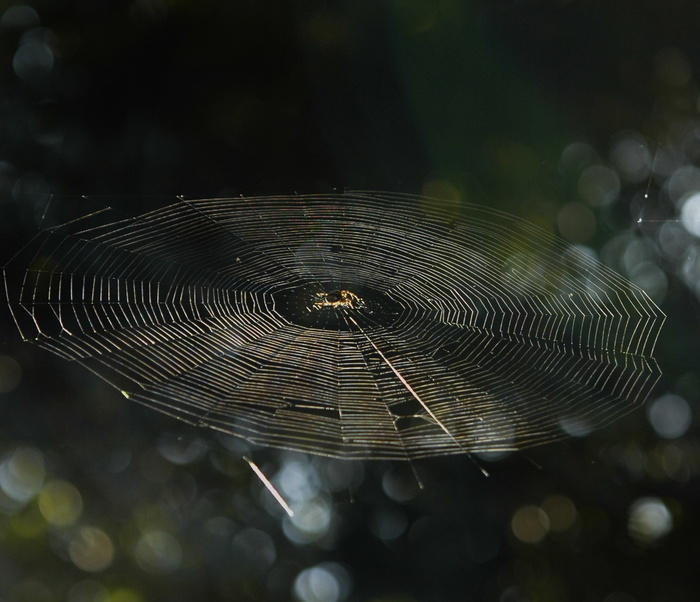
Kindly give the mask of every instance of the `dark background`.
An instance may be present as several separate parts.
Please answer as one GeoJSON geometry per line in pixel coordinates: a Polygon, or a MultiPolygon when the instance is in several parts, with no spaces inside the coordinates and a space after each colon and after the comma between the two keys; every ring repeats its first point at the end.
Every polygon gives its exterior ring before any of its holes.
{"type": "Polygon", "coordinates": [[[685,198],[673,186],[681,179],[692,192],[700,145],[696,68],[700,54],[700,5],[694,1],[496,1],[294,2],[155,0],[125,2],[40,1],[0,3],[0,262],[8,258],[38,230],[50,194],[80,206],[79,195],[118,195],[145,211],[149,195],[207,196],[306,193],[350,189],[427,192],[500,208],[525,217],[599,253],[604,261],[646,288],[669,316],[657,353],[664,374],[654,398],[673,393],[691,413],[683,433],[663,436],[642,408],[602,431],[499,459],[481,458],[492,474],[487,479],[467,457],[420,461],[413,467],[426,487],[419,491],[410,466],[378,462],[353,465],[250,447],[189,428],[130,403],[95,377],[19,340],[8,312],[2,309],[0,361],[0,601],[142,602],[148,600],[457,600],[629,602],[697,600],[700,553],[699,334],[700,246],[678,218],[685,198]],[[307,524],[289,522],[240,457],[250,453],[268,475],[307,486],[307,524]],[[628,171],[619,142],[633,140],[645,154],[640,169],[628,171]]]}

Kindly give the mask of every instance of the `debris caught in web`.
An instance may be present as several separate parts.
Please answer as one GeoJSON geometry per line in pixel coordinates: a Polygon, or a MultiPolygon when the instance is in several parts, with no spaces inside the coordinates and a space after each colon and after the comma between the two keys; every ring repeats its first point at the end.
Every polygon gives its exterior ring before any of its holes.
{"type": "Polygon", "coordinates": [[[106,209],[56,225],[41,232],[4,267],[5,294],[22,338],[94,371],[130,399],[186,422],[242,437],[257,444],[337,457],[360,459],[408,459],[449,454],[515,450],[551,442],[571,434],[573,428],[599,428],[643,403],[660,375],[652,353],[665,316],[642,290],[579,250],[516,217],[478,206],[447,207],[438,200],[402,195],[359,192],[308,196],[175,200],[170,204],[135,217],[123,218],[106,209]]]}

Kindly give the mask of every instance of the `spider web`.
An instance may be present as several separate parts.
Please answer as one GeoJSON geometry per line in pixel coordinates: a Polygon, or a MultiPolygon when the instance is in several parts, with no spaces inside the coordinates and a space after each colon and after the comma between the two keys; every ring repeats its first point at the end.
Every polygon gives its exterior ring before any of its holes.
{"type": "Polygon", "coordinates": [[[107,208],[42,231],[4,267],[5,292],[21,337],[97,373],[128,398],[192,424],[213,428],[263,445],[347,458],[408,459],[435,455],[519,449],[564,438],[574,428],[598,428],[643,403],[660,375],[652,354],[664,316],[642,290],[572,246],[515,217],[470,204],[455,210],[437,200],[402,195],[361,192],[310,196],[178,200],[135,218],[121,218],[107,208]]]}

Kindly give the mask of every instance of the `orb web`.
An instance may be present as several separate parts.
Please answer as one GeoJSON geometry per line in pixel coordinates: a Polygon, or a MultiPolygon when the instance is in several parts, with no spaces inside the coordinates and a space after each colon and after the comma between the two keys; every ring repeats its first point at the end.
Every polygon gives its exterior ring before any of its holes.
{"type": "Polygon", "coordinates": [[[130,399],[187,422],[223,431],[262,445],[353,459],[407,459],[445,454],[514,450],[565,438],[574,424],[596,429],[642,404],[660,375],[652,352],[665,316],[641,289],[575,248],[520,219],[482,207],[465,205],[456,210],[437,200],[404,195],[355,192],[323,195],[182,200],[127,219],[106,208],[42,231],[3,268],[7,300],[22,338],[96,372],[130,399]]]}

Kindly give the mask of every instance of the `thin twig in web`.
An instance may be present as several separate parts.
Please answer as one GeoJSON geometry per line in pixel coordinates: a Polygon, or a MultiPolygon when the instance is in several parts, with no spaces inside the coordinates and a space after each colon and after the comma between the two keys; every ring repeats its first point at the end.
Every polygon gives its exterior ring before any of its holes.
{"type": "Polygon", "coordinates": [[[294,512],[271,482],[264,474],[256,464],[246,456],[242,458],[248,463],[250,467],[256,475],[278,503],[290,517],[294,517],[294,512]]]}

